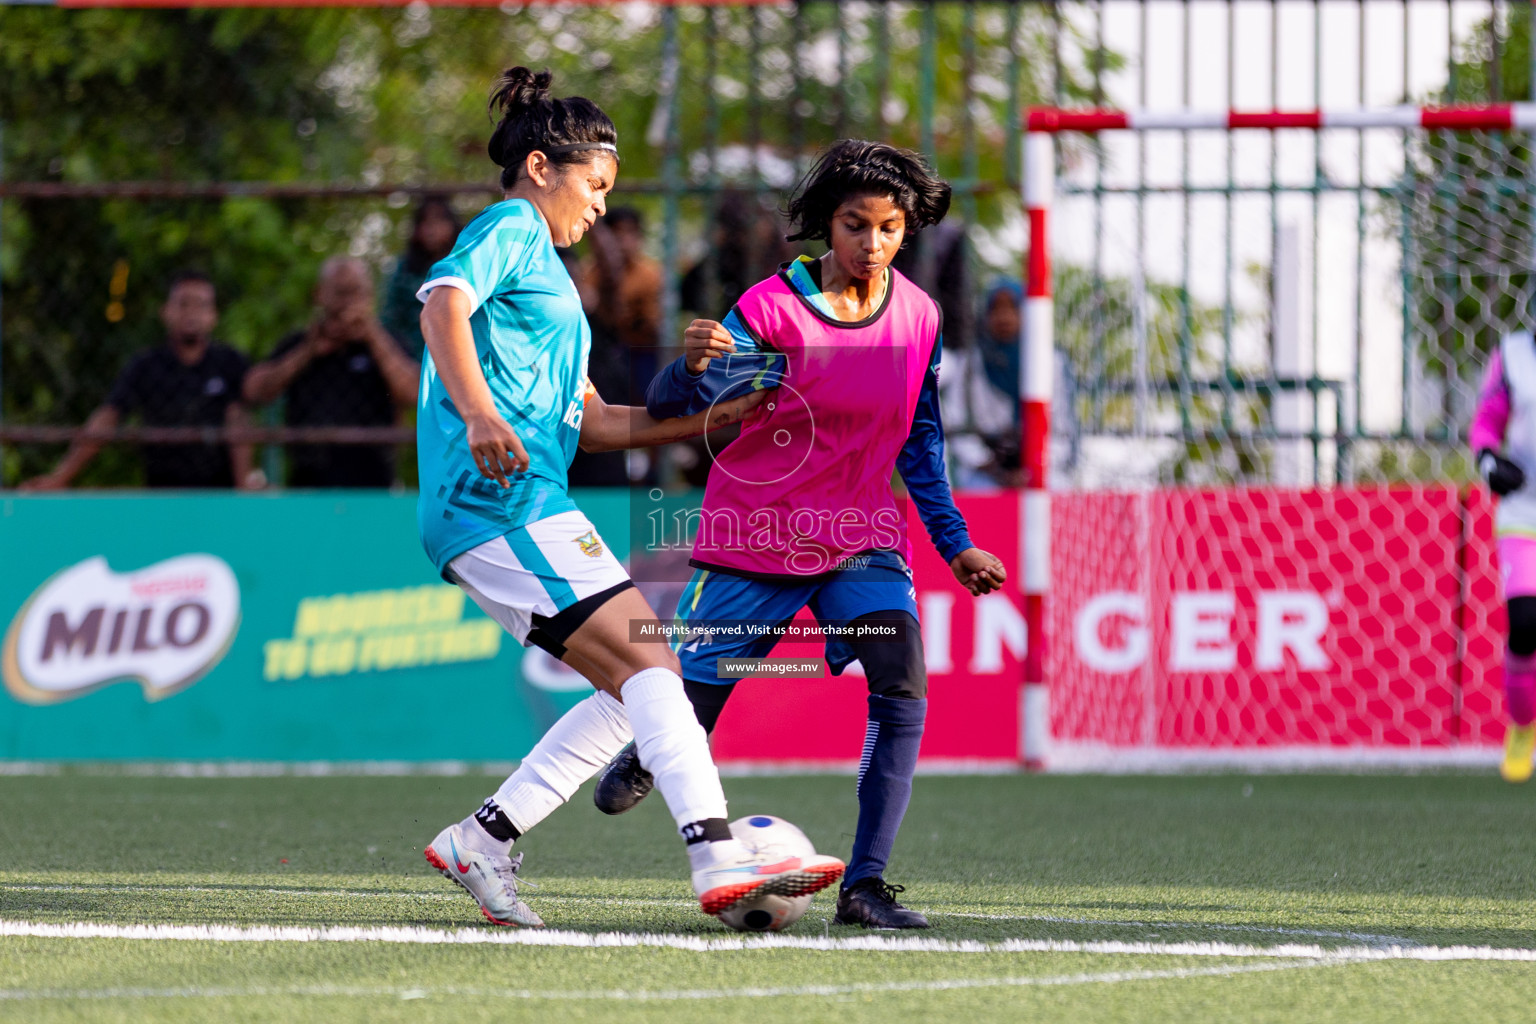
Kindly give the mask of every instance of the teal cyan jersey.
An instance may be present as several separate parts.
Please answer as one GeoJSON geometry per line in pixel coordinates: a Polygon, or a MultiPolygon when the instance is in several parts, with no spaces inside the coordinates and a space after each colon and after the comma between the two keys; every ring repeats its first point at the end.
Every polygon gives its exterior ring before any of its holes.
{"type": "Polygon", "coordinates": [[[588,385],[587,370],[591,336],[577,289],[556,252],[543,219],[529,202],[516,198],[487,207],[460,233],[452,253],[434,265],[417,296],[423,300],[436,287],[456,287],[471,297],[473,311],[470,321],[479,362],[498,410],[518,434],[530,457],[530,468],[505,487],[482,477],[469,452],[465,425],[439,377],[430,353],[424,357],[418,403],[419,527],[423,546],[441,572],[454,557],[492,538],[532,522],[577,508],[567,493],[568,468],[576,450],[588,385]]]}

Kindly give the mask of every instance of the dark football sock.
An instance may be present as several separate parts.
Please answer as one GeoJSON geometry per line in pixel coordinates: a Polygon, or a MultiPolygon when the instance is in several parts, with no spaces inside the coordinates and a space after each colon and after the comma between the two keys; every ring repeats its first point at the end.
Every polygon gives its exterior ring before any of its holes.
{"type": "Polygon", "coordinates": [[[712,733],[723,709],[736,684],[731,681],[720,683],[703,683],[684,679],[684,689],[693,707],[696,718],[706,733],[712,733]]]}
{"type": "Polygon", "coordinates": [[[847,887],[864,878],[883,875],[899,828],[909,802],[928,700],[897,699],[870,694],[867,732],[858,774],[858,797],[860,809],[855,839],[844,882],[847,887]]]}
{"type": "Polygon", "coordinates": [[[725,818],[709,818],[687,824],[680,831],[688,847],[705,842],[716,842],[733,838],[725,818]]]}

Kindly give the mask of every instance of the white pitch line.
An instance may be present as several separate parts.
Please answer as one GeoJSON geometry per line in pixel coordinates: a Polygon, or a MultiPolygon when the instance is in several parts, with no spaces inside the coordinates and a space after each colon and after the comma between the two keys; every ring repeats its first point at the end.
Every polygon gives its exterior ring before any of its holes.
{"type": "Polygon", "coordinates": [[[519,990],[453,987],[363,987],[341,986],[57,989],[0,989],[0,1001],[210,998],[253,998],[281,996],[422,999],[435,997],[496,998],[555,1001],[670,1001],[754,998],[817,997],[904,992],[931,992],[1006,987],[1048,987],[1228,976],[1339,965],[1345,961],[1296,961],[1148,971],[1126,971],[1031,977],[1011,977],[783,987],[757,987],[737,989],[611,990],[519,990]]]}
{"type": "Polygon", "coordinates": [[[1008,915],[962,912],[936,912],[936,916],[983,920],[1014,921],[1032,921],[1130,928],[1215,930],[1232,932],[1288,935],[1305,937],[1349,939],[1369,945],[1384,946],[1416,947],[1420,945],[1417,941],[1403,937],[1356,932],[1345,932],[1277,926],[1206,922],[1142,921],[1115,920],[1047,915],[1008,915]]]}
{"type": "MultiPolygon", "coordinates": [[[[1419,942],[1405,937],[1378,934],[1225,923],[1115,920],[1051,915],[1011,915],[935,910],[933,916],[941,918],[1078,924],[1131,929],[1188,929],[1350,940],[1374,946],[1418,946],[1419,942]]],[[[392,892],[260,887],[113,885],[98,886],[38,883],[0,883],[0,891],[137,894],[190,893],[241,895],[250,893],[307,898],[317,896],[380,899],[416,899],[430,901],[463,901],[462,892],[392,892]]],[[[541,894],[539,900],[580,903],[599,902],[606,906],[693,908],[697,904],[690,900],[630,898],[611,899],[603,897],[568,894],[541,894]]]]}
{"type": "Polygon", "coordinates": [[[612,932],[590,933],[551,929],[506,930],[336,926],[331,927],[192,925],[128,925],[0,921],[0,937],[227,942],[367,942],[434,945],[510,945],[579,948],[668,948],[699,952],[723,952],[770,949],[849,951],[959,953],[1078,953],[1131,955],[1301,959],[1325,961],[1495,961],[1536,962],[1536,949],[1479,946],[1329,947],[1296,943],[1266,946],[1213,942],[1152,943],[1148,942],[1009,939],[996,942],[881,936],[823,937],[770,934],[735,936],[700,936],[612,932]]]}
{"type": "MultiPolygon", "coordinates": [[[[1420,945],[1417,941],[1404,937],[1380,934],[1226,923],[1116,920],[1052,915],[1013,915],[934,910],[933,917],[977,920],[1024,921],[1086,925],[1132,929],[1188,929],[1350,940],[1372,946],[1409,947],[1420,945]]],[[[315,896],[381,899],[395,899],[456,902],[464,899],[462,892],[394,892],[258,887],[111,885],[100,886],[34,883],[0,883],[0,891],[26,891],[72,893],[111,893],[122,894],[195,893],[241,895],[251,893],[309,898],[315,896]]],[[[569,894],[540,894],[540,901],[581,902],[600,902],[607,906],[691,908],[697,904],[689,900],[630,898],[615,899],[569,894]]]]}

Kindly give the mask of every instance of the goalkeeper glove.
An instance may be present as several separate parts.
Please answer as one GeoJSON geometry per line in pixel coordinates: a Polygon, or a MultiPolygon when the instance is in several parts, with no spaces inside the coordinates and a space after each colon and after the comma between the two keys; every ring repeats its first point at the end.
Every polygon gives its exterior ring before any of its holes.
{"type": "Polygon", "coordinates": [[[1478,467],[1490,490],[1495,494],[1501,497],[1521,488],[1525,482],[1525,474],[1519,465],[1489,449],[1484,449],[1479,453],[1478,467]]]}

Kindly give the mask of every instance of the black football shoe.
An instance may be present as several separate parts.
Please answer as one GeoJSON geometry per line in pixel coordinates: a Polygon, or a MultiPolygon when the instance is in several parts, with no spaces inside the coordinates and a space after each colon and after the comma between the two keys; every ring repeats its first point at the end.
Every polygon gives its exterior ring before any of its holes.
{"type": "Polygon", "coordinates": [[[896,895],[904,891],[904,886],[887,884],[879,875],[861,879],[841,889],[838,897],[835,924],[853,924],[876,929],[918,929],[930,927],[928,920],[922,913],[905,908],[895,900],[896,895]]]}
{"type": "Polygon", "coordinates": [[[640,765],[635,743],[631,742],[613,758],[600,774],[594,793],[594,804],[604,813],[614,815],[629,811],[654,789],[654,776],[640,765]]]}

